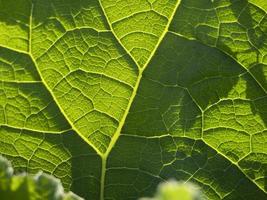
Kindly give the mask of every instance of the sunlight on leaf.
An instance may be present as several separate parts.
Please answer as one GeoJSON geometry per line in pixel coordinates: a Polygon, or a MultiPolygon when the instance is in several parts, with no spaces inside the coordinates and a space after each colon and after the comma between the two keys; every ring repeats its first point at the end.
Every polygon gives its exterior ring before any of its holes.
{"type": "MultiPolygon", "coordinates": [[[[205,198],[214,200],[231,199],[242,199],[257,200],[266,199],[267,189],[267,7],[267,0],[62,0],[0,0],[0,153],[11,161],[15,172],[22,171],[33,174],[43,171],[61,180],[62,186],[67,191],[71,191],[88,200],[116,200],[135,199],[155,193],[158,183],[173,178],[178,181],[189,180],[199,186],[205,198]]],[[[16,177],[18,183],[17,188],[24,186],[28,179],[21,175],[16,177]]],[[[10,176],[10,171],[0,176],[10,176]]],[[[47,187],[46,182],[39,181],[47,187]]]]}

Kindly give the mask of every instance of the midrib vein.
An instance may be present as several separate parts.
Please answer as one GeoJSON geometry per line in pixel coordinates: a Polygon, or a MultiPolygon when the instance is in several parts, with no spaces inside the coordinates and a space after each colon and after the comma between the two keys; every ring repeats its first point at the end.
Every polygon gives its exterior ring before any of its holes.
{"type": "Polygon", "coordinates": [[[168,31],[170,25],[177,10],[181,0],[177,0],[176,4],[168,22],[165,27],[164,31],[162,33],[161,37],[159,38],[157,43],[150,55],[150,56],[145,64],[143,68],[141,68],[128,51],[120,41],[118,37],[116,35],[113,29],[111,24],[108,19],[107,15],[102,5],[101,0],[99,0],[99,3],[101,7],[102,11],[105,16],[107,21],[114,36],[118,42],[136,64],[139,70],[137,80],[128,104],[126,109],[115,133],[111,140],[111,141],[105,153],[101,156],[102,160],[101,174],[100,187],[100,200],[104,200],[105,179],[107,164],[107,159],[112,149],[115,145],[120,135],[121,131],[126,119],[130,109],[138,90],[142,77],[142,75],[145,69],[146,69],[152,58],[159,46],[161,42],[164,38],[168,31]]]}

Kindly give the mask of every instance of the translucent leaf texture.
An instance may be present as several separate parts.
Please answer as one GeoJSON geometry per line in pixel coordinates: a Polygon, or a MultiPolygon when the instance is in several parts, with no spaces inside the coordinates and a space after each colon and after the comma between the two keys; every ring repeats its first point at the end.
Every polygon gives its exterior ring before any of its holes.
{"type": "Polygon", "coordinates": [[[32,200],[84,200],[71,192],[66,193],[65,195],[63,187],[59,180],[50,175],[45,174],[40,172],[34,176],[28,175],[24,173],[17,175],[13,175],[13,169],[9,161],[1,156],[0,157],[0,189],[1,199],[9,199],[32,200]]]}
{"type": "Polygon", "coordinates": [[[33,174],[40,169],[61,179],[65,188],[74,192],[86,199],[115,200],[136,199],[143,196],[152,196],[159,182],[173,178],[183,181],[189,180],[202,188],[207,199],[249,199],[262,200],[267,199],[267,70],[267,4],[265,0],[86,0],[73,1],[69,0],[8,0],[1,0],[0,6],[0,153],[9,158],[16,170],[26,170],[33,174]]]}

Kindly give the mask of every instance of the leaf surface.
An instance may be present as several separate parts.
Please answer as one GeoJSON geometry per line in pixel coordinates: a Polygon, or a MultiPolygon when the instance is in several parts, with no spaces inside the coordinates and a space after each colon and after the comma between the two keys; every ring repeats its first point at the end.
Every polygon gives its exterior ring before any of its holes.
{"type": "Polygon", "coordinates": [[[78,1],[64,0],[50,0],[46,1],[34,0],[2,0],[0,6],[0,153],[9,158],[16,170],[25,169],[31,173],[41,170],[53,174],[63,182],[64,187],[87,199],[136,199],[142,196],[151,196],[159,182],[172,178],[185,181],[190,180],[200,186],[208,199],[266,199],[267,142],[267,5],[264,0],[152,0],[142,1],[84,0],[78,1]]]}

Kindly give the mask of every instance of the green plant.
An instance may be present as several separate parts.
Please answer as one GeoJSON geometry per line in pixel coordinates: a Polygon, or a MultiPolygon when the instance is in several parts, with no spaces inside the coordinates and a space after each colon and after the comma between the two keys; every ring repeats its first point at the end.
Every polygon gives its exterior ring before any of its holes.
{"type": "Polygon", "coordinates": [[[25,170],[30,173],[35,173],[40,170],[52,174],[61,180],[64,187],[89,200],[115,200],[136,199],[143,196],[151,196],[159,183],[170,178],[195,183],[202,188],[204,197],[208,199],[262,200],[266,199],[267,139],[267,40],[267,5],[265,0],[96,0],[0,0],[0,153],[12,161],[15,171],[25,170]]]}
{"type": "Polygon", "coordinates": [[[164,182],[159,185],[156,193],[154,197],[152,198],[142,198],[139,200],[204,200],[202,197],[200,189],[195,185],[190,183],[177,182],[177,181],[172,180],[170,181],[164,182]]]}
{"type": "Polygon", "coordinates": [[[34,176],[28,175],[23,173],[16,175],[13,174],[13,169],[9,161],[1,156],[0,157],[0,194],[1,200],[17,200],[15,199],[22,200],[81,200],[83,199],[74,194],[69,192],[65,195],[63,187],[59,180],[50,175],[45,174],[40,172],[34,176]]]}

